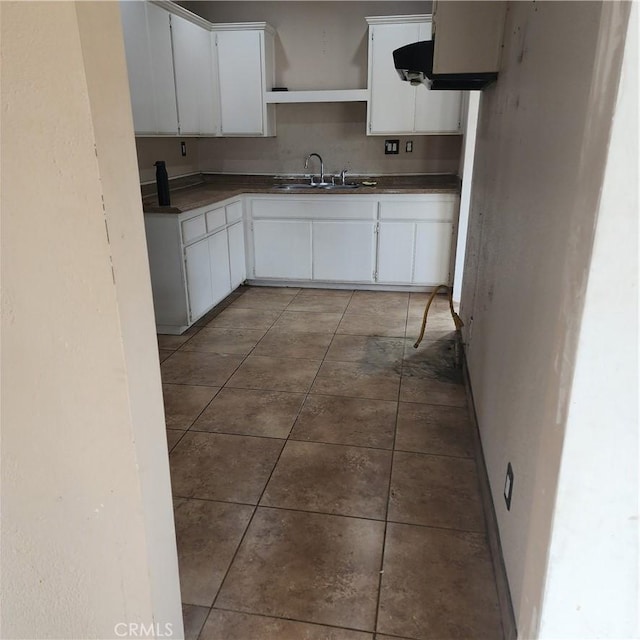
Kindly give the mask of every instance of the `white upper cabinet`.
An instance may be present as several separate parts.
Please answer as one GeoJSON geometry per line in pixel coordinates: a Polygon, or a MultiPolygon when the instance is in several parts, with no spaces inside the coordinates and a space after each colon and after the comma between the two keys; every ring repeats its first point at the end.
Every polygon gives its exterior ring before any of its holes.
{"type": "Polygon", "coordinates": [[[216,135],[219,131],[219,123],[217,87],[217,80],[213,73],[215,69],[212,58],[211,35],[210,31],[177,15],[171,15],[171,29],[173,45],[173,54],[180,134],[184,135],[195,134],[216,135]]]}
{"type": "Polygon", "coordinates": [[[416,41],[431,40],[431,22],[428,16],[392,16],[386,17],[367,18],[369,25],[369,56],[368,61],[369,95],[367,121],[367,133],[372,134],[401,134],[460,133],[462,92],[457,91],[431,91],[425,84],[415,87],[399,78],[393,62],[393,50],[416,41]]]}
{"type": "Polygon", "coordinates": [[[266,93],[272,89],[274,82],[274,31],[267,23],[259,22],[214,25],[177,5],[156,5],[148,1],[120,1],[135,133],[139,135],[275,136],[275,105],[266,103],[266,93]]]}
{"type": "Polygon", "coordinates": [[[134,129],[137,134],[178,134],[178,124],[173,67],[172,49],[169,14],[165,10],[145,2],[120,2],[134,124],[134,129]]]}
{"type": "Polygon", "coordinates": [[[274,105],[267,105],[265,93],[271,90],[274,82],[274,42],[272,29],[266,26],[259,29],[234,29],[214,31],[213,35],[215,44],[219,84],[221,125],[221,135],[226,136],[244,135],[251,136],[275,136],[275,118],[274,105]]]}

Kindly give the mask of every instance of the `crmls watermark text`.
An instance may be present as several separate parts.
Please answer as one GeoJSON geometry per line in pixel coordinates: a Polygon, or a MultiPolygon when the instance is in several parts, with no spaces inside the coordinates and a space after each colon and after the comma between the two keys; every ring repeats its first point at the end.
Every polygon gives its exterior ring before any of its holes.
{"type": "Polygon", "coordinates": [[[143,623],[127,622],[129,623],[121,622],[114,625],[114,633],[119,638],[169,638],[173,637],[173,623],[151,623],[147,624],[143,623]]]}

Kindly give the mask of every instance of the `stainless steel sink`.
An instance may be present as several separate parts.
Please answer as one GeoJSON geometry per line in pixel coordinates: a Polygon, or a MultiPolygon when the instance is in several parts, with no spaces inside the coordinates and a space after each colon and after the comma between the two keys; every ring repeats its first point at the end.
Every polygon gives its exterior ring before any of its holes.
{"type": "Polygon", "coordinates": [[[360,184],[326,184],[322,185],[318,184],[302,183],[289,183],[285,184],[274,185],[274,189],[289,191],[287,190],[298,190],[303,189],[307,190],[311,189],[322,190],[334,190],[338,191],[345,190],[349,190],[360,187],[360,184]]]}
{"type": "Polygon", "coordinates": [[[317,188],[327,190],[338,190],[336,191],[344,190],[348,190],[357,188],[361,185],[357,184],[331,184],[323,186],[317,188]]]}
{"type": "Polygon", "coordinates": [[[307,183],[298,183],[300,184],[292,183],[288,183],[286,184],[282,184],[274,185],[273,188],[281,190],[287,190],[308,189],[312,189],[317,188],[315,184],[314,185],[307,183]]]}

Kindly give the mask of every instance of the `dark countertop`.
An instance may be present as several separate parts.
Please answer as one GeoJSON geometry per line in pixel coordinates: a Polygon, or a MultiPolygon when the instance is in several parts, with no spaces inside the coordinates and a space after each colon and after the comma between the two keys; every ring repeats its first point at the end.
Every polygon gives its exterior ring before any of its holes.
{"type": "Polygon", "coordinates": [[[144,213],[181,213],[220,202],[233,197],[249,193],[286,195],[287,194],[320,194],[324,195],[347,194],[409,194],[442,193],[458,194],[460,190],[460,179],[454,174],[354,177],[347,177],[347,182],[376,181],[377,186],[363,186],[350,190],[323,190],[293,189],[285,190],[274,188],[275,184],[297,183],[306,182],[305,178],[252,175],[200,174],[170,181],[172,206],[158,206],[155,184],[142,185],[143,207],[144,213]]]}

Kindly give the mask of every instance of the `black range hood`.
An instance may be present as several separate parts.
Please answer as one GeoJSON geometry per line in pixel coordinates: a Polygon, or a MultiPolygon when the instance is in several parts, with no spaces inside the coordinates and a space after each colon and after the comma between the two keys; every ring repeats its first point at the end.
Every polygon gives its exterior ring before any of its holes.
{"type": "Polygon", "coordinates": [[[393,51],[394,65],[401,79],[409,82],[413,85],[422,84],[427,84],[431,90],[482,90],[497,79],[497,72],[475,73],[433,74],[434,40],[416,42],[397,49],[393,51]]]}

